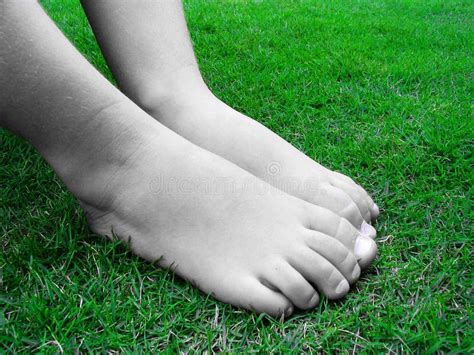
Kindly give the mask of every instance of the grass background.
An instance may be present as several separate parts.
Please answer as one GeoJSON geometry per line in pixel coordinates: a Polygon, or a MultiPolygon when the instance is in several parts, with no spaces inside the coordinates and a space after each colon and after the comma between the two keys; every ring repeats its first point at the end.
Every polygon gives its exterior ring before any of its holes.
{"type": "MultiPolygon", "coordinates": [[[[0,282],[0,351],[106,351],[192,350],[227,351],[352,351],[391,352],[473,351],[472,262],[472,190],[474,2],[465,0],[385,1],[185,0],[186,13],[200,66],[209,85],[224,101],[265,124],[313,158],[356,179],[371,193],[383,211],[377,223],[380,256],[345,299],[337,303],[324,300],[314,311],[297,314],[284,322],[248,313],[208,298],[171,274],[141,261],[119,244],[105,242],[90,233],[79,206],[43,160],[27,143],[5,131],[0,131],[0,221],[1,225],[0,282]]],[[[112,79],[77,0],[42,0],[43,6],[69,39],[107,78],[112,79]]]]}

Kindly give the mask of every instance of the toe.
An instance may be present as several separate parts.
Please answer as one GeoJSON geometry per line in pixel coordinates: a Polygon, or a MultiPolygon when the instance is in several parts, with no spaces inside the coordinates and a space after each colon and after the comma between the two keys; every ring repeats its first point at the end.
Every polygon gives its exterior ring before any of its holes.
{"type": "Polygon", "coordinates": [[[319,192],[314,202],[318,204],[317,205],[328,209],[351,222],[356,228],[359,228],[364,220],[358,207],[349,195],[342,190],[329,184],[321,184],[319,188],[319,192]]]}
{"type": "Polygon", "coordinates": [[[371,214],[372,220],[377,219],[380,214],[380,210],[377,204],[369,197],[371,201],[371,202],[368,203],[372,203],[371,208],[371,214]]]}
{"type": "Polygon", "coordinates": [[[312,217],[308,226],[310,236],[312,232],[319,232],[333,238],[341,243],[350,251],[352,251],[361,268],[365,268],[372,262],[376,255],[377,247],[374,241],[372,240],[375,235],[375,229],[364,221],[364,233],[358,230],[350,223],[345,219],[340,217],[328,210],[318,206],[311,206],[310,211],[307,213],[312,217]],[[356,244],[359,240],[359,245],[356,249],[356,244]],[[361,244],[360,240],[365,240],[361,244]]]}
{"type": "Polygon", "coordinates": [[[329,170],[329,174],[332,175],[333,178],[336,178],[348,184],[357,185],[357,184],[353,179],[342,173],[335,171],[333,171],[329,170]]]}
{"type": "Polygon", "coordinates": [[[341,189],[351,197],[358,207],[361,214],[368,223],[371,219],[371,212],[368,206],[373,206],[373,201],[371,202],[369,201],[369,197],[365,190],[363,189],[349,178],[348,177],[338,173],[336,173],[335,178],[331,179],[330,182],[332,185],[341,189]],[[351,182],[346,181],[348,178],[351,182]],[[342,175],[345,179],[341,178],[342,175]]]}
{"type": "Polygon", "coordinates": [[[304,276],[307,280],[313,284],[324,294],[330,299],[337,299],[346,295],[349,289],[349,283],[335,266],[320,254],[309,248],[304,247],[289,259],[290,264],[304,276]]]}
{"type": "Polygon", "coordinates": [[[356,239],[354,250],[354,254],[358,261],[359,265],[362,269],[367,268],[375,258],[377,253],[377,245],[372,239],[367,237],[362,236],[356,239]]]}
{"type": "Polygon", "coordinates": [[[363,195],[367,202],[367,204],[370,214],[371,220],[375,220],[379,215],[380,214],[380,210],[371,197],[361,186],[354,183],[357,188],[362,195],[363,195]]]}
{"type": "Polygon", "coordinates": [[[287,297],[263,284],[257,279],[252,277],[248,277],[238,282],[232,282],[234,291],[222,299],[225,302],[231,303],[249,310],[259,313],[265,313],[274,317],[279,317],[283,315],[287,317],[294,312],[294,306],[287,297]]]}
{"type": "Polygon", "coordinates": [[[352,245],[350,250],[342,243],[338,240],[322,233],[313,231],[310,231],[306,240],[307,245],[314,251],[326,259],[339,270],[344,277],[352,284],[356,281],[360,275],[360,267],[355,256],[352,252],[352,245]]]}
{"type": "Polygon", "coordinates": [[[361,234],[367,237],[374,239],[376,236],[376,231],[374,227],[367,223],[368,222],[363,221],[363,222],[360,229],[361,234]]]}
{"type": "Polygon", "coordinates": [[[272,264],[262,277],[262,284],[268,284],[273,288],[277,289],[291,301],[294,305],[300,309],[309,309],[315,307],[319,301],[319,295],[310,283],[296,270],[287,262],[282,260],[272,264]]]}
{"type": "Polygon", "coordinates": [[[315,205],[310,205],[308,210],[309,222],[307,225],[308,229],[328,235],[340,241],[350,250],[352,250],[356,240],[362,233],[354,227],[349,221],[329,210],[315,205]]]}

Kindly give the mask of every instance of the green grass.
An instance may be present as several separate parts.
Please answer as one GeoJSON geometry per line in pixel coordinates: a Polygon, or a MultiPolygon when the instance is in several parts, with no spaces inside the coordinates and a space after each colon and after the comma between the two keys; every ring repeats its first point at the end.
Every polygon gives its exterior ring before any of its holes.
{"type": "MultiPolygon", "coordinates": [[[[412,1],[341,1],[233,0],[221,1],[187,0],[185,6],[192,37],[203,74],[213,91],[228,103],[265,124],[313,158],[356,179],[371,193],[382,209],[377,226],[380,256],[342,302],[323,302],[312,312],[300,313],[283,322],[239,310],[209,298],[171,274],[139,260],[118,244],[108,243],[91,234],[79,206],[40,156],[25,142],[4,131],[0,131],[0,221],[1,225],[0,282],[0,351],[130,351],[168,350],[251,351],[288,351],[447,352],[474,351],[472,291],[472,213],[471,209],[473,121],[472,112],[474,68],[474,2],[468,0],[412,1]]],[[[80,51],[108,78],[112,79],[77,0],[43,0],[44,8],[80,51]]]]}

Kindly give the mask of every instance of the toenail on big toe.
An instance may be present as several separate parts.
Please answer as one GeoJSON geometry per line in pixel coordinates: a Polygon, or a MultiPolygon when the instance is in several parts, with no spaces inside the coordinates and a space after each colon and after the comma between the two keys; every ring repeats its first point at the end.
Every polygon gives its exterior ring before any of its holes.
{"type": "Polygon", "coordinates": [[[370,238],[363,236],[357,238],[354,248],[354,254],[358,262],[359,266],[363,269],[367,267],[372,261],[376,257],[377,251],[377,246],[375,242],[370,238]]]}
{"type": "Polygon", "coordinates": [[[358,237],[355,243],[354,250],[354,254],[355,256],[358,260],[366,258],[370,252],[372,248],[373,242],[373,240],[369,238],[364,236],[359,236],[361,237],[358,237]]]}
{"type": "Polygon", "coordinates": [[[363,221],[361,227],[361,234],[367,237],[369,237],[373,239],[376,235],[376,231],[374,227],[373,227],[365,221],[363,221]]]}

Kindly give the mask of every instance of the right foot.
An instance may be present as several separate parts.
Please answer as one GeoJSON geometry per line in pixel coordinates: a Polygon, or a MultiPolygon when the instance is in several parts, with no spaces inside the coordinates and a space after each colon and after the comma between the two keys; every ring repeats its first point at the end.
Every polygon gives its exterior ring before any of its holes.
{"type": "Polygon", "coordinates": [[[286,194],[257,179],[235,165],[190,143],[150,118],[137,108],[124,104],[102,111],[101,116],[125,116],[122,122],[133,122],[133,126],[119,134],[113,142],[100,149],[101,161],[96,161],[97,156],[89,156],[86,166],[81,167],[81,176],[68,173],[62,178],[81,201],[93,232],[111,237],[115,236],[128,243],[132,251],[144,259],[158,263],[163,267],[170,267],[179,275],[194,284],[207,294],[211,293],[219,300],[249,309],[275,316],[291,314],[295,308],[310,309],[319,302],[319,291],[331,299],[343,297],[359,276],[361,267],[367,266],[375,257],[376,245],[370,238],[364,237],[346,220],[329,211],[286,194]]]}

